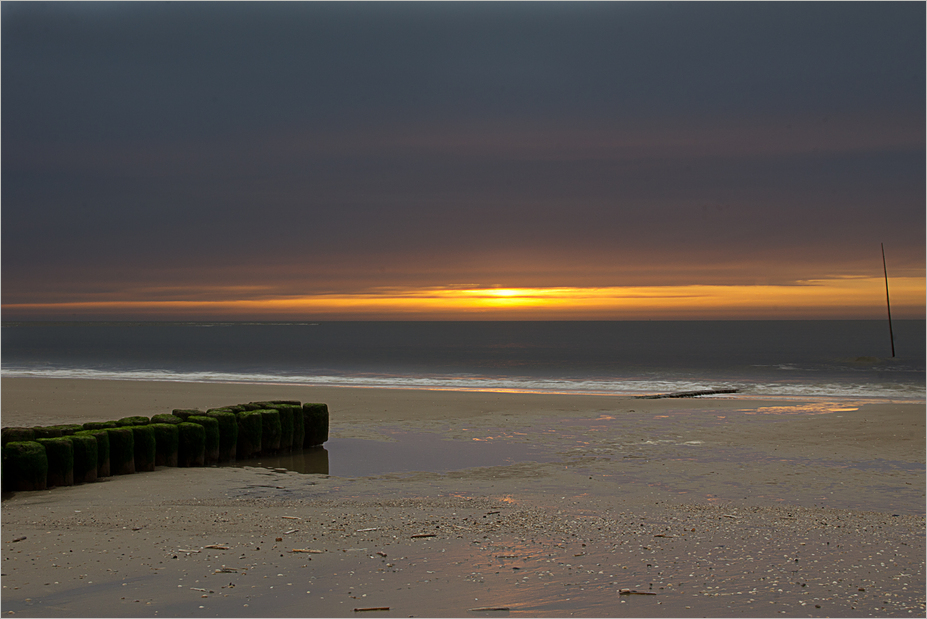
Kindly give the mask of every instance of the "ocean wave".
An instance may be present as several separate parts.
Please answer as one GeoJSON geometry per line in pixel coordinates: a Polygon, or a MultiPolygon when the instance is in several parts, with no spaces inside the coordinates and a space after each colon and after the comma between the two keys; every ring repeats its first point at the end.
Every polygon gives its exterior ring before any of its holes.
{"type": "Polygon", "coordinates": [[[741,395],[772,397],[850,397],[923,401],[926,397],[923,386],[915,384],[854,382],[753,381],[741,379],[642,378],[626,379],[603,378],[499,377],[468,375],[337,374],[331,375],[314,375],[197,371],[184,372],[157,369],[116,370],[112,369],[31,367],[4,367],[0,375],[11,378],[44,378],[211,383],[268,384],[346,387],[420,389],[442,390],[607,395],[637,395],[719,389],[737,389],[741,395]]]}

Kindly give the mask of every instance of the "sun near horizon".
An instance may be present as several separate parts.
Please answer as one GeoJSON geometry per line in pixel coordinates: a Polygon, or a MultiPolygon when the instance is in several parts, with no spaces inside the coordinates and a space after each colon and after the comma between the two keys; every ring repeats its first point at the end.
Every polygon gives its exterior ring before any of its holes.
{"type": "MultiPolygon", "coordinates": [[[[882,319],[886,315],[884,281],[877,278],[847,278],[803,282],[797,285],[723,285],[504,288],[500,287],[446,287],[374,289],[350,293],[226,295],[219,299],[199,300],[193,290],[176,299],[104,299],[3,305],[4,320],[186,319],[311,320],[658,320],[845,319],[882,319]]],[[[895,319],[924,319],[925,280],[907,277],[891,281],[892,313],[895,319]]]]}

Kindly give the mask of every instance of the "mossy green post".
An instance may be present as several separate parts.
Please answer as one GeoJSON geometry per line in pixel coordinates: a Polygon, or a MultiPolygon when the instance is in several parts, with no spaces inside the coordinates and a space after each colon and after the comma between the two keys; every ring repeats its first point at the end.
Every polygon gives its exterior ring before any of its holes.
{"type": "MultiPolygon", "coordinates": [[[[178,424],[170,423],[153,423],[149,426],[153,430],[156,442],[155,466],[163,466],[174,467],[178,466],[179,442],[179,435],[178,424]]],[[[160,416],[154,416],[153,420],[160,416]]]]}
{"type": "Polygon", "coordinates": [[[116,421],[117,427],[142,426],[150,424],[150,420],[148,417],[140,416],[130,416],[128,417],[122,418],[116,421]]]}
{"type": "Polygon", "coordinates": [[[80,424],[60,424],[62,425],[51,426],[51,427],[62,430],[62,436],[68,436],[72,435],[77,432],[83,430],[83,426],[80,424]]]}
{"type": "Polygon", "coordinates": [[[292,448],[295,450],[301,450],[304,442],[305,430],[305,423],[301,405],[290,401],[284,401],[275,403],[278,410],[281,410],[285,408],[290,410],[293,418],[293,431],[292,448]]]}
{"type": "Polygon", "coordinates": [[[215,418],[219,425],[219,434],[220,438],[219,449],[219,461],[223,462],[235,460],[237,451],[238,431],[238,422],[235,414],[227,409],[211,409],[207,412],[207,416],[215,418]]]}
{"type": "Polygon", "coordinates": [[[165,423],[170,424],[177,424],[182,423],[184,419],[175,415],[171,414],[160,414],[154,415],[151,419],[151,424],[165,423]]]}
{"type": "Polygon", "coordinates": [[[112,475],[135,474],[134,437],[133,430],[129,427],[119,427],[117,428],[105,428],[109,438],[110,456],[110,467],[112,475]]]}
{"type": "Polygon", "coordinates": [[[69,437],[58,437],[56,438],[41,438],[36,441],[44,447],[48,460],[47,487],[62,486],[72,486],[74,482],[74,449],[72,441],[69,437]]]}
{"type": "Polygon", "coordinates": [[[10,442],[30,442],[35,440],[35,433],[33,428],[19,427],[7,427],[2,429],[2,444],[5,445],[10,442]]]}
{"type": "Polygon", "coordinates": [[[262,449],[263,429],[263,422],[262,415],[253,411],[242,411],[236,415],[238,426],[238,439],[236,451],[236,459],[245,459],[254,457],[260,454],[262,449]]]}
{"type": "Polygon", "coordinates": [[[93,430],[82,430],[73,436],[92,436],[96,440],[97,446],[97,478],[108,477],[111,475],[110,464],[109,435],[105,429],[97,429],[93,430]]]}
{"type": "Polygon", "coordinates": [[[279,412],[271,409],[262,409],[254,412],[260,413],[262,417],[262,445],[261,454],[266,455],[276,453],[280,450],[282,429],[279,412]]]}
{"type": "Polygon", "coordinates": [[[67,437],[73,444],[73,480],[75,484],[96,482],[98,478],[98,443],[96,437],[86,434],[84,430],[67,437]]]}
{"type": "Polygon", "coordinates": [[[294,414],[292,406],[282,405],[274,405],[274,410],[278,411],[281,425],[280,452],[288,452],[292,450],[294,442],[294,414]]]}
{"type": "Polygon", "coordinates": [[[131,426],[134,437],[134,448],[135,472],[143,472],[154,471],[157,451],[155,434],[150,425],[135,425],[131,426]]]}
{"type": "Polygon", "coordinates": [[[120,427],[115,421],[108,421],[106,422],[88,422],[83,424],[83,430],[100,430],[104,429],[120,427]]]}
{"type": "Polygon", "coordinates": [[[184,467],[203,466],[205,462],[205,446],[206,434],[204,426],[196,423],[184,422],[177,425],[179,434],[178,457],[178,466],[184,467]]]}
{"type": "Polygon", "coordinates": [[[205,412],[197,409],[173,409],[172,414],[180,418],[185,422],[189,417],[194,415],[199,416],[205,415],[205,412]]]}
{"type": "Polygon", "coordinates": [[[304,447],[309,447],[323,444],[328,440],[329,432],[329,412],[327,404],[321,403],[305,403],[302,408],[305,426],[304,447]]]}
{"type": "Polygon", "coordinates": [[[45,427],[37,426],[33,428],[35,439],[57,438],[63,436],[63,432],[60,428],[52,426],[45,427]]]}
{"type": "Polygon", "coordinates": [[[48,461],[45,447],[35,441],[11,441],[2,446],[2,490],[7,491],[21,491],[44,490],[47,486],[48,461]]]}
{"type": "Polygon", "coordinates": [[[204,464],[209,465],[215,464],[219,461],[220,436],[219,423],[215,418],[205,415],[187,417],[187,422],[199,424],[204,427],[205,431],[204,458],[204,464]]]}
{"type": "Polygon", "coordinates": [[[293,424],[294,428],[293,435],[293,450],[301,450],[303,447],[305,439],[305,423],[304,414],[301,405],[297,404],[288,404],[291,408],[293,412],[293,424]]]}

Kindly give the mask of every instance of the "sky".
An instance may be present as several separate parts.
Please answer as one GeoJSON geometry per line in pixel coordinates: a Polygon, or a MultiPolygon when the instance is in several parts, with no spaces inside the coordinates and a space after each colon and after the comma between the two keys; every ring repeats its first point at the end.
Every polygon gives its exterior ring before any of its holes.
{"type": "Polygon", "coordinates": [[[645,3],[301,3],[52,3],[3,1],[0,7],[2,158],[0,205],[2,318],[90,320],[589,319],[883,319],[887,313],[881,244],[885,247],[893,318],[925,319],[925,6],[924,2],[645,3]]]}

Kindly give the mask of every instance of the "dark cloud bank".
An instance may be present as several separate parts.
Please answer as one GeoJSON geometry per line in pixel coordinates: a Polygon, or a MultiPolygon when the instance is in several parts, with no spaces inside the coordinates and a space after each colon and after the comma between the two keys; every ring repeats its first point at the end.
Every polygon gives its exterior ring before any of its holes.
{"type": "Polygon", "coordinates": [[[921,3],[408,3],[20,3],[2,3],[2,267],[4,303],[74,299],[133,287],[278,286],[295,293],[377,286],[464,284],[519,286],[776,283],[823,277],[880,274],[879,243],[884,241],[896,274],[923,276],[925,255],[925,5],[921,3]]]}

